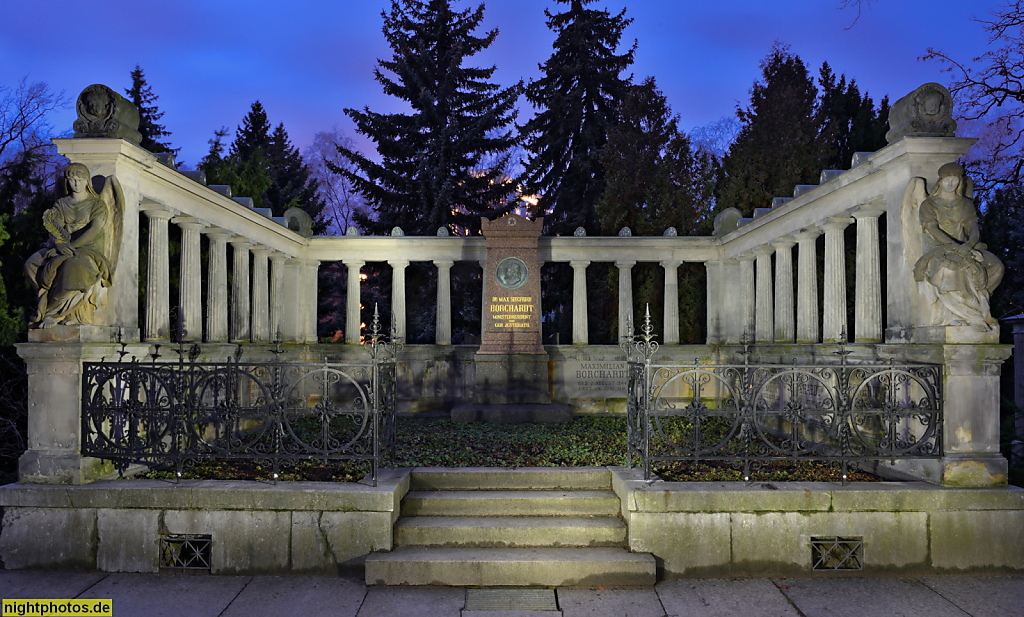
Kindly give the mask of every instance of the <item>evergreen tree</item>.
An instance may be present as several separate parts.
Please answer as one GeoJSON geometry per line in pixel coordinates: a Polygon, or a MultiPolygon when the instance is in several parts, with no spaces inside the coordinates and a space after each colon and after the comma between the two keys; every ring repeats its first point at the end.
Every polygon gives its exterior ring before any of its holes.
{"type": "Polygon", "coordinates": [[[875,108],[874,102],[868,94],[861,95],[855,80],[848,80],[844,74],[837,78],[827,62],[820,68],[818,83],[820,87],[817,108],[819,152],[823,155],[820,164],[821,169],[845,169],[849,167],[853,154],[857,152],[873,152],[885,146],[888,112],[888,98],[883,98],[879,110],[875,108]]]}
{"type": "Polygon", "coordinates": [[[251,197],[255,207],[270,207],[274,216],[280,216],[291,207],[302,207],[314,221],[314,231],[321,231],[323,224],[319,219],[324,204],[317,194],[315,180],[311,179],[309,170],[297,148],[293,146],[284,125],[280,123],[272,132],[266,110],[259,101],[255,101],[236,132],[235,137],[225,155],[224,139],[227,135],[227,129],[218,130],[210,142],[210,149],[199,166],[206,173],[208,184],[230,184],[234,195],[251,197]]]}
{"type": "Polygon", "coordinates": [[[819,70],[818,91],[802,60],[777,43],[762,64],[762,80],[753,84],[750,107],[736,111],[742,127],[724,162],[724,179],[719,193],[718,208],[736,207],[749,217],[755,208],[770,207],[772,198],[792,195],[793,188],[799,184],[817,184],[822,169],[848,169],[853,153],[875,151],[885,146],[886,123],[888,118],[888,98],[883,98],[878,109],[868,94],[862,95],[855,81],[843,75],[837,76],[826,62],[819,70]]]}
{"type": "Polygon", "coordinates": [[[572,234],[577,227],[584,227],[589,234],[601,233],[596,208],[605,188],[605,172],[600,160],[600,151],[607,141],[617,105],[626,94],[629,79],[620,76],[633,62],[635,44],[625,53],[616,53],[623,31],[633,21],[625,17],[625,8],[614,16],[607,11],[585,8],[595,0],[555,0],[570,7],[565,12],[554,14],[545,9],[548,27],[556,33],[553,55],[540,67],[545,76],[530,84],[526,97],[540,112],[523,127],[528,157],[525,179],[529,190],[540,195],[538,211],[545,214],[545,225],[549,234],[572,234]]]}
{"type": "Polygon", "coordinates": [[[373,217],[357,217],[358,226],[371,233],[387,233],[397,225],[410,235],[434,235],[441,226],[455,233],[478,233],[480,216],[495,217],[508,210],[507,198],[516,184],[503,173],[508,166],[509,152],[516,142],[510,128],[515,118],[514,106],[522,85],[504,88],[489,82],[496,68],[472,68],[464,66],[468,59],[491,45],[498,33],[496,29],[477,37],[474,33],[483,21],[484,4],[475,9],[453,10],[450,0],[392,0],[390,13],[383,13],[383,33],[393,52],[392,59],[380,61],[374,75],[386,94],[407,101],[412,113],[380,113],[369,110],[345,109],[360,133],[375,141],[381,159],[379,163],[341,144],[337,150],[356,168],[337,166],[333,170],[349,179],[374,209],[373,217]],[[491,161],[490,167],[482,168],[483,160],[491,161]]]}
{"type": "Polygon", "coordinates": [[[265,193],[265,202],[271,204],[276,213],[282,214],[291,207],[301,207],[307,212],[315,223],[315,231],[322,231],[321,227],[326,227],[326,223],[321,223],[321,216],[325,205],[317,190],[317,181],[311,177],[311,170],[304,160],[298,148],[293,146],[284,125],[280,123],[273,131],[267,151],[267,160],[272,184],[265,193]]]}
{"type": "Polygon", "coordinates": [[[740,132],[724,162],[725,175],[718,202],[718,208],[736,207],[746,216],[751,216],[754,208],[770,207],[773,197],[792,195],[795,185],[816,182],[821,169],[818,165],[822,159],[816,119],[816,89],[804,63],[785,46],[776,44],[761,65],[762,79],[753,84],[749,107],[736,110],[741,124],[740,132]]]}
{"type": "Polygon", "coordinates": [[[153,153],[169,152],[176,154],[180,149],[173,148],[162,139],[173,134],[159,122],[165,113],[157,108],[156,103],[159,97],[153,93],[145,77],[143,69],[137,64],[135,68],[131,73],[132,86],[125,90],[128,100],[138,109],[140,118],[139,131],[142,137],[141,147],[153,153]]]}
{"type": "MultiPolygon", "coordinates": [[[[678,129],[678,117],[672,113],[665,97],[657,88],[653,78],[649,78],[639,85],[632,86],[618,108],[616,122],[609,132],[608,142],[601,152],[601,161],[607,173],[607,188],[597,207],[603,229],[612,233],[626,225],[637,235],[660,235],[669,227],[674,227],[680,235],[706,235],[710,230],[710,211],[719,164],[713,155],[693,148],[688,136],[678,129]]],[[[678,271],[681,292],[678,301],[681,337],[684,342],[697,342],[702,340],[705,317],[703,294],[706,284],[703,267],[684,265],[678,271]]],[[[634,314],[641,314],[645,306],[650,305],[655,323],[661,323],[665,301],[662,269],[656,264],[638,264],[633,270],[634,294],[634,314]]],[[[609,319],[604,324],[606,338],[614,339],[618,319],[609,319]]],[[[609,297],[614,294],[615,282],[608,279],[609,297]]],[[[612,315],[617,307],[606,305],[603,312],[612,315]]]]}
{"type": "Polygon", "coordinates": [[[678,117],[672,113],[666,98],[658,89],[653,78],[649,78],[640,85],[631,86],[627,95],[618,107],[616,121],[608,133],[608,142],[601,152],[600,160],[606,172],[606,189],[597,207],[602,228],[612,234],[626,225],[637,235],[660,235],[667,227],[675,227],[679,233],[688,235],[706,232],[710,217],[707,208],[713,201],[712,192],[717,172],[717,163],[711,155],[694,150],[687,135],[678,129],[678,117]]]}
{"type": "Polygon", "coordinates": [[[992,315],[998,319],[1024,313],[1024,253],[1020,250],[1024,243],[1024,183],[1007,184],[994,191],[992,199],[985,205],[980,218],[982,237],[989,250],[1003,262],[1005,269],[1003,280],[993,293],[991,300],[992,315]]]}

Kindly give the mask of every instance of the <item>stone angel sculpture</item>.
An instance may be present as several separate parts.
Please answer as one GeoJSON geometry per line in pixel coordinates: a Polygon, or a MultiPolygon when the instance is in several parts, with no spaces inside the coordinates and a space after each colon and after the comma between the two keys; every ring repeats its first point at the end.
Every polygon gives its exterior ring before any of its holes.
{"type": "Polygon", "coordinates": [[[88,167],[77,162],[66,166],[63,172],[63,185],[66,195],[59,198],[43,215],[43,223],[49,235],[44,245],[25,262],[25,272],[37,292],[37,305],[28,325],[33,328],[45,328],[57,325],[77,325],[94,323],[96,310],[106,302],[106,288],[111,287],[121,242],[124,206],[123,194],[114,176],[91,178],[88,167]]]}
{"type": "Polygon", "coordinates": [[[939,168],[937,184],[928,192],[924,178],[913,178],[905,191],[903,207],[905,250],[913,266],[914,277],[933,310],[932,326],[970,326],[981,332],[991,331],[998,326],[991,314],[989,304],[990,293],[999,285],[1004,272],[1003,263],[980,242],[977,211],[973,199],[973,183],[964,174],[964,170],[958,163],[948,163],[939,168]]]}

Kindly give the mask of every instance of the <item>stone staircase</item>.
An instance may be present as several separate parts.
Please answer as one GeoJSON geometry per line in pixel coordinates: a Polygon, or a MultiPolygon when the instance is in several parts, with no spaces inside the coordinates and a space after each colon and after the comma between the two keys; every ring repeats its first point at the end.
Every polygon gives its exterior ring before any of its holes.
{"type": "Polygon", "coordinates": [[[604,468],[568,469],[538,468],[514,470],[490,469],[421,469],[412,471],[410,491],[401,503],[401,516],[395,526],[395,547],[391,552],[370,554],[364,567],[368,585],[519,586],[653,586],[657,577],[654,557],[627,551],[626,527],[620,518],[620,501],[611,488],[611,473],[604,468]]]}

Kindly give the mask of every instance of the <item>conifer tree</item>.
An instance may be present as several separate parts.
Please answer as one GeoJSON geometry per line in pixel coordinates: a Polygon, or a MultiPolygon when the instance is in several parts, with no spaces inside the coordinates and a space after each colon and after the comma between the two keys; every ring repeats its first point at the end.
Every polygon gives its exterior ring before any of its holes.
{"type": "Polygon", "coordinates": [[[746,216],[751,216],[754,209],[769,207],[775,196],[791,196],[795,185],[816,182],[821,169],[817,165],[822,158],[816,119],[816,88],[803,61],[785,46],[776,44],[761,65],[762,78],[752,86],[750,106],[736,110],[741,126],[740,132],[724,162],[725,177],[718,202],[718,208],[736,207],[746,216]]]}
{"type": "Polygon", "coordinates": [[[335,167],[334,171],[349,179],[375,210],[372,217],[359,217],[358,226],[372,233],[387,233],[397,225],[410,235],[434,235],[441,226],[455,233],[478,233],[480,216],[494,217],[508,209],[507,198],[515,184],[505,175],[515,138],[510,129],[515,119],[514,107],[521,85],[504,88],[490,82],[496,67],[474,68],[465,66],[468,59],[490,46],[499,32],[495,29],[478,36],[474,34],[483,20],[484,4],[472,9],[454,10],[451,0],[392,0],[390,12],[384,14],[383,33],[393,52],[392,58],[380,61],[374,75],[386,93],[409,103],[411,113],[379,113],[368,109],[345,109],[359,132],[376,142],[380,163],[342,145],[337,149],[355,168],[335,167]],[[491,161],[490,167],[482,168],[484,160],[491,161]]]}
{"type": "Polygon", "coordinates": [[[318,220],[324,205],[316,192],[316,185],[298,149],[293,146],[282,122],[272,132],[267,114],[260,101],[255,101],[235,133],[235,137],[225,155],[224,139],[227,135],[227,128],[218,131],[210,142],[210,150],[199,165],[206,174],[208,184],[230,184],[234,195],[252,197],[255,207],[270,207],[274,216],[281,216],[288,209],[295,206],[303,208],[314,219],[314,231],[322,231],[322,222],[318,220]]]}
{"type": "Polygon", "coordinates": [[[825,62],[820,69],[818,83],[820,88],[817,105],[818,139],[823,157],[820,163],[821,169],[847,169],[850,165],[853,154],[857,152],[872,152],[886,146],[885,136],[888,116],[888,99],[884,97],[878,110],[869,94],[861,95],[855,80],[847,80],[845,75],[836,76],[829,64],[825,62]]]}
{"type": "Polygon", "coordinates": [[[682,235],[696,235],[706,232],[710,217],[707,208],[713,201],[712,193],[718,165],[712,156],[692,149],[689,137],[678,128],[678,117],[673,114],[665,97],[651,77],[639,85],[631,86],[617,110],[616,120],[608,135],[608,142],[601,152],[600,160],[606,171],[606,190],[597,208],[602,228],[612,234],[627,226],[637,235],[660,235],[667,227],[674,227],[682,235]]]}
{"type": "Polygon", "coordinates": [[[153,93],[151,88],[147,81],[143,69],[137,64],[135,69],[131,71],[132,86],[125,90],[128,100],[138,109],[140,118],[139,125],[139,131],[142,137],[141,147],[151,152],[156,153],[168,152],[176,154],[180,149],[172,148],[163,138],[172,135],[160,121],[165,112],[159,110],[156,104],[159,97],[153,93]]]}
{"type": "Polygon", "coordinates": [[[549,234],[572,234],[577,227],[584,227],[590,235],[601,231],[595,207],[604,192],[605,173],[599,157],[614,119],[615,109],[626,93],[628,78],[621,75],[633,62],[635,45],[623,53],[617,53],[623,30],[633,21],[625,17],[625,9],[614,15],[607,11],[585,8],[595,0],[555,0],[570,7],[565,12],[554,14],[545,9],[548,27],[556,33],[553,54],[540,68],[545,75],[527,88],[526,97],[539,111],[523,128],[528,158],[525,179],[528,189],[540,195],[539,212],[545,214],[545,225],[549,234]]]}

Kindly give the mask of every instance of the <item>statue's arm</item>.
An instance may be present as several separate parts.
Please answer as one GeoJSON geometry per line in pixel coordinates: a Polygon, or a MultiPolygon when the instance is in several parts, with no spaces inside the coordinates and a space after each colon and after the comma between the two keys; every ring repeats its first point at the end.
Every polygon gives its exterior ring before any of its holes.
{"type": "Polygon", "coordinates": [[[925,233],[941,244],[959,244],[956,240],[943,231],[939,225],[937,217],[932,206],[926,202],[921,206],[920,213],[920,222],[925,233]]]}

